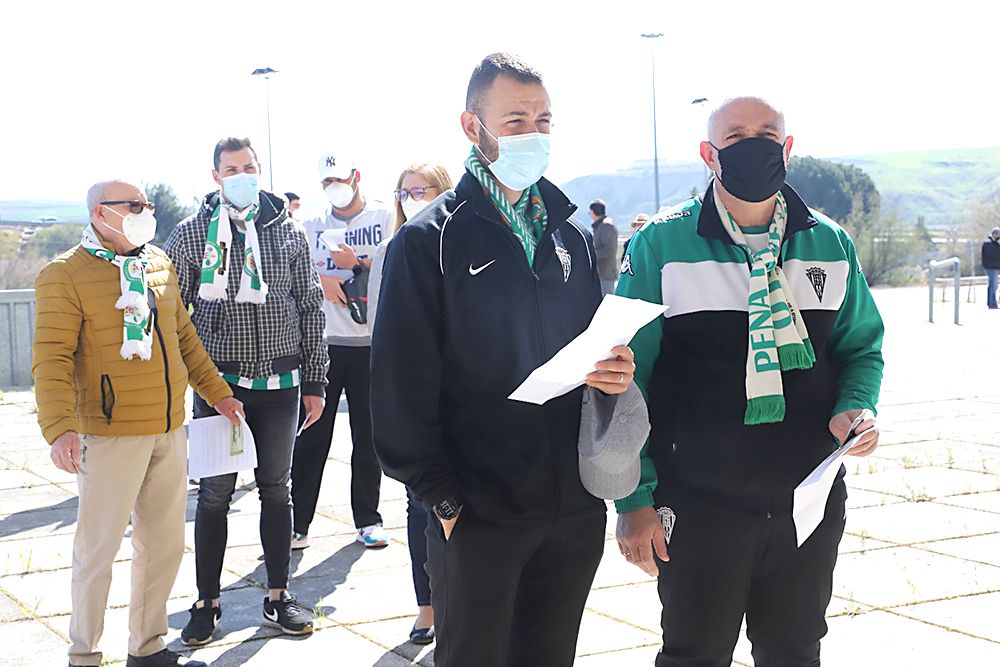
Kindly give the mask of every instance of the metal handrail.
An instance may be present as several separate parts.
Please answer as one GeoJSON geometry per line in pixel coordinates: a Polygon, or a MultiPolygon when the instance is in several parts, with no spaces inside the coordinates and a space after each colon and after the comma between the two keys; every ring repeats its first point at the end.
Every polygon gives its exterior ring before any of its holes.
{"type": "Polygon", "coordinates": [[[936,280],[936,274],[937,270],[947,267],[952,267],[954,272],[954,322],[956,325],[960,324],[959,312],[960,306],[961,266],[960,258],[952,257],[938,261],[930,261],[928,273],[929,301],[929,322],[934,323],[934,288],[936,280]]]}

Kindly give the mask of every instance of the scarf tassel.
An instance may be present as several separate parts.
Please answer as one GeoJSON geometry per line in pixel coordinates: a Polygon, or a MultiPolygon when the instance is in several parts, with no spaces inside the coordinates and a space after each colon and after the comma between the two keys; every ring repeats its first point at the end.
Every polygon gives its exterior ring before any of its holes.
{"type": "Polygon", "coordinates": [[[778,353],[780,365],[782,371],[798,370],[807,370],[813,367],[815,360],[815,355],[807,338],[802,345],[795,344],[782,346],[778,347],[778,353]]]}
{"type": "Polygon", "coordinates": [[[782,422],[785,416],[785,402],[782,396],[778,395],[772,395],[752,398],[748,398],[745,415],[744,424],[751,425],[782,422]]]}

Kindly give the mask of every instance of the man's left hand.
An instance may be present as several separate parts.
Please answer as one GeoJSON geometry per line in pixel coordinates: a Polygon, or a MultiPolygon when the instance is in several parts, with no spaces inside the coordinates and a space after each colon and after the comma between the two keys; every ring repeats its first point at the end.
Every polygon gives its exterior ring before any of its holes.
{"type": "Polygon", "coordinates": [[[871,431],[864,436],[848,451],[848,455],[863,457],[873,453],[877,447],[880,433],[873,413],[869,410],[849,410],[833,417],[829,423],[829,430],[841,445],[845,443],[850,433],[851,426],[858,417],[865,413],[865,417],[855,430],[856,435],[867,431],[871,431]]]}
{"type": "Polygon", "coordinates": [[[213,407],[220,415],[227,417],[234,425],[239,425],[239,415],[245,417],[244,407],[242,402],[231,396],[218,401],[213,407]]]}
{"type": "Polygon", "coordinates": [[[631,349],[624,344],[613,349],[612,353],[616,357],[604,361],[598,362],[593,373],[588,374],[586,381],[587,385],[602,391],[607,394],[622,394],[632,382],[635,370],[634,355],[631,349]]]}
{"type": "Polygon", "coordinates": [[[353,248],[345,244],[339,244],[339,250],[330,252],[330,256],[336,267],[343,270],[350,270],[358,265],[358,258],[353,248]]]}
{"type": "Polygon", "coordinates": [[[305,430],[318,421],[322,414],[325,407],[325,400],[322,396],[308,395],[304,395],[302,398],[306,413],[306,418],[300,430],[305,430]]]}

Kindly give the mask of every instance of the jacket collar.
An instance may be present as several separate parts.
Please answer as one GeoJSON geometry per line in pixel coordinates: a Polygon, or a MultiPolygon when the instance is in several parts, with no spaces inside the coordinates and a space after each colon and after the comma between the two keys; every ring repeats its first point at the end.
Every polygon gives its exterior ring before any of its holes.
{"type": "MultiPolygon", "coordinates": [[[[259,197],[260,210],[257,221],[260,228],[266,227],[275,222],[280,222],[288,217],[285,200],[271,193],[261,190],[259,197]]],[[[219,202],[220,196],[220,191],[214,191],[204,197],[202,208],[202,214],[207,218],[211,216],[219,202]]]]}
{"type": "MultiPolygon", "coordinates": [[[[734,243],[723,225],[714,202],[714,179],[706,191],[702,199],[702,205],[697,224],[697,231],[700,236],[719,240],[729,244],[734,243]]],[[[804,202],[791,186],[786,183],[782,187],[780,191],[784,196],[787,204],[788,220],[784,237],[786,239],[801,231],[815,227],[818,223],[804,202]]]]}
{"type": "MultiPolygon", "coordinates": [[[[554,230],[569,219],[576,211],[578,207],[568,199],[562,191],[546,179],[542,178],[537,184],[549,218],[548,230],[554,230]]],[[[472,206],[475,213],[479,216],[502,224],[495,207],[483,191],[481,184],[467,169],[455,189],[458,201],[468,201],[472,206]]]]}

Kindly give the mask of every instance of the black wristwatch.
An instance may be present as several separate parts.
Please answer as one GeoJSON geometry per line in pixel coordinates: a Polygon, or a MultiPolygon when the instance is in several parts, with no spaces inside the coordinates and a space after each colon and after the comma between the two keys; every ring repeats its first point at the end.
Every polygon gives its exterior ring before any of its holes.
{"type": "Polygon", "coordinates": [[[351,269],[355,277],[359,276],[363,273],[366,268],[363,263],[359,260],[357,264],[351,269]]]}
{"type": "Polygon", "coordinates": [[[462,508],[458,501],[454,497],[449,497],[442,500],[432,508],[436,516],[443,521],[449,521],[457,519],[462,508]]]}

